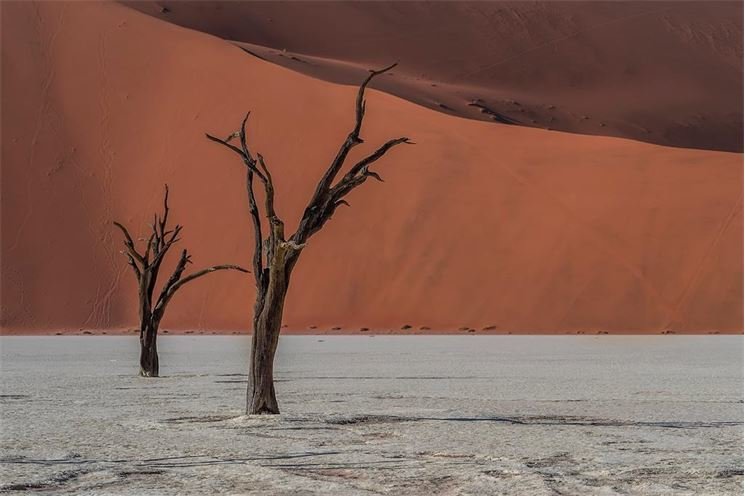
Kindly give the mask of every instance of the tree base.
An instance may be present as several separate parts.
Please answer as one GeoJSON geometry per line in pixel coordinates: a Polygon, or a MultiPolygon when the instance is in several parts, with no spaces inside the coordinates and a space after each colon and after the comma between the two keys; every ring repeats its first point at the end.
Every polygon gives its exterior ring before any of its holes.
{"type": "MultiPolygon", "coordinates": [[[[262,381],[259,390],[254,390],[249,396],[249,400],[247,404],[247,415],[276,415],[280,413],[279,408],[274,389],[273,380],[262,381]]],[[[252,387],[248,390],[251,391],[252,387]]]]}
{"type": "Polygon", "coordinates": [[[262,399],[255,401],[250,402],[247,408],[247,415],[275,415],[280,413],[278,405],[276,398],[268,398],[266,399],[262,399]]]}
{"type": "Polygon", "coordinates": [[[140,368],[139,375],[142,377],[154,378],[159,376],[159,360],[156,342],[156,335],[153,330],[150,334],[141,339],[140,362],[140,368]]]}
{"type": "Polygon", "coordinates": [[[247,415],[278,415],[281,413],[277,410],[273,411],[267,408],[262,408],[264,409],[259,409],[255,411],[251,411],[247,412],[247,415]]]}

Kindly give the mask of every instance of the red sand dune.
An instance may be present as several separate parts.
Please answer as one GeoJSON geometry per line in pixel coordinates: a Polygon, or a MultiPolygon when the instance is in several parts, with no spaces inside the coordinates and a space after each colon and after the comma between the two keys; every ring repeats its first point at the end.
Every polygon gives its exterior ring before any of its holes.
{"type": "Polygon", "coordinates": [[[360,67],[386,66],[394,59],[402,63],[395,77],[375,83],[378,88],[448,114],[489,120],[494,116],[468,104],[476,100],[505,119],[521,125],[587,134],[625,137],[658,144],[742,152],[743,146],[743,3],[703,1],[541,2],[424,2],[420,1],[332,2],[141,1],[125,3],[164,20],[239,42],[261,57],[300,72],[336,82],[351,83],[360,79],[360,67]]]}
{"type": "MultiPolygon", "coordinates": [[[[298,265],[285,310],[289,327],[397,329],[404,324],[442,329],[493,326],[499,331],[705,331],[742,332],[743,292],[742,154],[673,148],[626,140],[499,125],[447,115],[371,90],[360,155],[388,137],[410,135],[419,145],[396,149],[376,167],[387,182],[368,184],[350,196],[351,208],[341,211],[310,243],[298,265]]],[[[353,122],[354,88],[321,81],[254,58],[226,41],[163,22],[116,3],[2,2],[2,332],[123,328],[136,323],[135,285],[110,221],[121,220],[143,235],[151,215],[159,208],[163,182],[170,183],[174,219],[186,225],[182,244],[191,248],[196,266],[218,263],[250,264],[251,232],[241,166],[233,155],[203,138],[204,131],[226,134],[235,129],[245,111],[251,109],[250,141],[268,160],[277,181],[280,214],[292,229],[319,177],[353,122]]],[[[212,275],[180,291],[163,323],[165,328],[224,330],[249,328],[253,278],[228,272],[212,275]]]]}

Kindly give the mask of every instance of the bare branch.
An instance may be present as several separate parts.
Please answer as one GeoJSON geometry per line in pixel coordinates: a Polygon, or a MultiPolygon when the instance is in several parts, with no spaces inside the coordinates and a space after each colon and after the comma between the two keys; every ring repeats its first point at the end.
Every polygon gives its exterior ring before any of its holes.
{"type": "Polygon", "coordinates": [[[195,273],[193,273],[177,282],[171,289],[171,293],[174,293],[181,287],[185,284],[205,275],[216,271],[223,270],[236,270],[245,273],[250,273],[250,271],[242,267],[236,265],[228,264],[218,265],[209,267],[195,273]]]}
{"type": "Polygon", "coordinates": [[[268,241],[264,250],[268,265],[274,254],[278,243],[285,241],[284,235],[284,223],[276,213],[274,206],[274,187],[272,177],[262,155],[257,153],[258,163],[264,174],[265,178],[264,182],[265,194],[265,206],[266,216],[269,222],[269,226],[268,241]]]}
{"type": "Polygon", "coordinates": [[[241,126],[238,132],[238,136],[240,141],[241,147],[245,157],[247,159],[253,163],[255,168],[255,160],[251,154],[248,148],[246,140],[246,124],[248,119],[250,115],[250,111],[246,113],[246,114],[241,124],[241,126]]]}
{"type": "Polygon", "coordinates": [[[373,171],[368,171],[364,174],[367,175],[365,176],[372,177],[380,182],[384,182],[384,181],[379,174],[373,171]]]}
{"type": "Polygon", "coordinates": [[[163,206],[164,210],[163,216],[161,218],[159,222],[159,227],[160,231],[159,235],[161,239],[164,239],[167,234],[166,231],[166,227],[168,219],[169,213],[169,207],[168,203],[169,189],[167,184],[165,184],[164,202],[163,206]]]}
{"type": "Polygon", "coordinates": [[[134,259],[130,253],[125,251],[121,251],[127,256],[128,259],[128,263],[132,268],[135,274],[138,281],[139,282],[142,276],[141,272],[134,259]]]}
{"type": "Polygon", "coordinates": [[[245,160],[245,157],[241,149],[231,144],[226,140],[221,139],[211,135],[205,132],[205,136],[212,141],[221,144],[235,152],[245,160]]]}
{"type": "Polygon", "coordinates": [[[113,224],[121,230],[124,235],[125,239],[125,245],[131,257],[142,264],[144,266],[145,258],[136,250],[134,243],[130,234],[127,229],[123,225],[118,222],[114,221],[113,224]]]}
{"type": "Polygon", "coordinates": [[[161,246],[156,249],[153,260],[151,264],[157,276],[157,270],[164,257],[173,244],[179,241],[178,235],[179,235],[183,227],[183,226],[177,224],[173,231],[170,235],[166,241],[161,238],[161,246]]]}
{"type": "Polygon", "coordinates": [[[247,167],[246,174],[246,186],[249,202],[249,211],[252,219],[254,230],[254,246],[253,265],[255,280],[258,289],[262,286],[261,279],[263,271],[263,237],[260,217],[253,189],[253,171],[247,167]]]}
{"type": "Polygon", "coordinates": [[[365,172],[370,165],[384,156],[392,148],[400,144],[415,144],[405,137],[388,140],[386,143],[381,146],[374,152],[363,159],[353,166],[345,177],[352,177],[361,171],[365,172]]]}
{"type": "Polygon", "coordinates": [[[371,70],[369,75],[360,86],[357,96],[356,103],[356,117],[355,126],[341,146],[335,158],[319,182],[311,201],[308,206],[308,210],[313,206],[318,206],[322,197],[327,193],[333,181],[346,160],[348,154],[353,147],[363,142],[359,135],[360,133],[365,113],[365,101],[364,97],[365,91],[370,82],[377,76],[390,70],[397,66],[397,62],[381,70],[371,70]]]}
{"type": "Polygon", "coordinates": [[[155,234],[155,230],[150,236],[147,241],[146,250],[143,256],[145,265],[149,265],[149,261],[150,255],[154,245],[156,233],[155,234]]]}
{"type": "Polygon", "coordinates": [[[179,260],[172,274],[164,285],[156,303],[154,312],[158,312],[162,310],[167,302],[171,289],[180,279],[186,267],[187,263],[189,263],[190,257],[187,250],[183,249],[179,260]]]}
{"type": "Polygon", "coordinates": [[[154,309],[153,313],[160,318],[163,314],[167,305],[176,292],[185,284],[205,275],[220,270],[236,270],[245,273],[251,272],[239,266],[230,264],[212,266],[191,274],[187,277],[181,278],[187,264],[191,263],[191,259],[186,250],[183,250],[181,257],[174,272],[162,290],[154,309]]]}
{"type": "MultiPolygon", "coordinates": [[[[231,144],[226,140],[221,139],[206,133],[204,134],[207,138],[228,148],[240,156],[246,166],[250,169],[264,182],[266,182],[266,177],[264,177],[263,173],[256,168],[255,160],[252,158],[247,149],[245,153],[243,149],[237,147],[231,144]]],[[[245,144],[245,124],[249,114],[248,113],[244,119],[240,133],[243,134],[242,144],[245,144]]]]}
{"type": "Polygon", "coordinates": [[[271,175],[265,163],[263,156],[259,153],[257,154],[258,162],[262,170],[265,177],[264,182],[266,196],[265,200],[265,204],[267,217],[270,221],[279,220],[274,208],[274,187],[271,175]]]}
{"type": "Polygon", "coordinates": [[[356,134],[359,134],[364,116],[365,110],[365,106],[364,93],[368,85],[372,80],[375,77],[395,68],[399,63],[394,63],[389,66],[380,70],[370,70],[370,73],[360,86],[357,97],[356,104],[356,125],[355,130],[356,134]]]}
{"type": "Polygon", "coordinates": [[[413,144],[408,138],[403,137],[390,140],[380,147],[374,152],[360,161],[352,167],[348,173],[332,188],[330,196],[332,200],[337,202],[358,186],[364,183],[367,177],[371,177],[379,181],[384,182],[378,173],[369,170],[370,165],[380,159],[392,148],[400,144],[413,144]]]}

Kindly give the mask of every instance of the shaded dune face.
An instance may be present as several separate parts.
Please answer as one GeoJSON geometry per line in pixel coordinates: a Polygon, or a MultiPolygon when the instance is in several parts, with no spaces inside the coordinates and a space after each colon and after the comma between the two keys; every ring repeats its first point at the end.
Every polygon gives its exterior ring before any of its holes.
{"type": "Polygon", "coordinates": [[[742,152],[743,2],[688,1],[684,2],[556,2],[212,2],[140,1],[124,3],[164,20],[232,40],[256,56],[318,78],[348,84],[358,81],[369,66],[383,67],[396,60],[402,64],[394,77],[378,80],[375,87],[447,114],[502,123],[587,134],[624,137],[669,146],[742,152]]]}
{"type": "MultiPolygon", "coordinates": [[[[741,154],[664,147],[622,139],[553,132],[463,119],[427,109],[386,93],[370,91],[358,158],[387,138],[410,135],[418,145],[396,148],[374,167],[387,182],[366,185],[350,195],[351,208],[341,210],[309,244],[296,269],[285,309],[289,327],[398,329],[403,323],[437,329],[492,326],[505,331],[742,331],[742,158],[741,154]]],[[[161,203],[163,183],[170,184],[173,220],[185,225],[182,244],[191,250],[196,266],[230,262],[250,267],[252,241],[242,166],[230,153],[203,138],[205,130],[223,136],[235,130],[246,110],[252,110],[248,141],[265,156],[277,179],[278,212],[293,231],[318,179],[353,124],[354,88],[318,80],[253,57],[229,42],[167,23],[115,3],[3,2],[2,11],[2,331],[117,329],[136,323],[136,289],[111,220],[120,220],[141,237],[161,203]]],[[[216,274],[180,291],[162,325],[172,329],[248,329],[251,319],[252,277],[236,273],[216,274]]]]}

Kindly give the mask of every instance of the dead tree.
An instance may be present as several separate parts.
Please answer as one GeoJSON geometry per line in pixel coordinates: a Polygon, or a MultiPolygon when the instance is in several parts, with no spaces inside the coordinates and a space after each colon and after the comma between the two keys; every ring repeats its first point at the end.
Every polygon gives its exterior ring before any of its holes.
{"type": "Polygon", "coordinates": [[[140,348],[140,375],[144,377],[157,377],[159,373],[159,364],[157,348],[157,334],[167,306],[176,292],[187,283],[214,271],[230,269],[248,273],[250,271],[235,265],[220,265],[209,267],[184,277],[183,274],[187,265],[191,263],[191,256],[186,249],[182,250],[180,258],[172,274],[163,286],[157,298],[153,299],[155,288],[162,262],[170,248],[178,241],[182,226],[177,224],[171,231],[168,226],[169,207],[168,202],[168,188],[166,184],[162,217],[155,214],[151,228],[151,233],[146,242],[143,252],[138,251],[132,237],[126,228],[118,222],[113,222],[124,234],[125,254],[138,282],[140,326],[139,330],[140,348]]]}
{"type": "Polygon", "coordinates": [[[249,114],[245,116],[238,131],[223,139],[207,134],[207,138],[235,152],[241,159],[246,168],[246,187],[254,234],[253,272],[255,276],[256,298],[253,310],[253,330],[247,399],[247,414],[279,414],[273,378],[273,363],[280,333],[284,304],[293,268],[311,236],[320,230],[341,205],[349,205],[345,199],[349,193],[370,178],[382,181],[381,177],[369,167],[398,144],[412,144],[406,136],[389,140],[372,153],[353,164],[341,178],[335,181],[352,149],[363,142],[360,134],[366,107],[364,95],[367,86],[373,78],[392,69],[395,64],[378,71],[372,71],[360,86],[356,101],[356,119],[354,127],[342,144],[337,154],[321,178],[305,210],[296,232],[289,237],[285,236],[284,224],[275,210],[275,190],[272,176],[263,156],[250,150],[246,141],[246,124],[249,114]],[[264,188],[264,211],[267,233],[265,237],[254,190],[255,177],[264,188]],[[232,139],[238,139],[238,146],[231,143],[232,139]]]}

